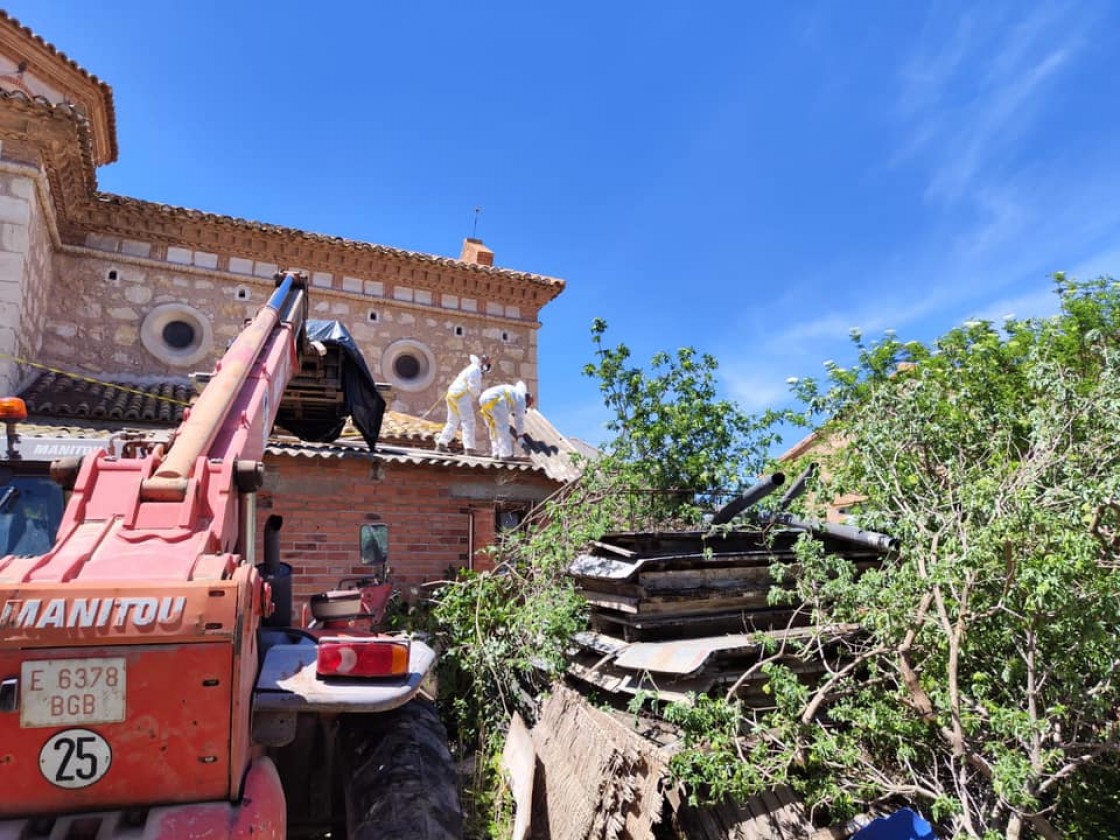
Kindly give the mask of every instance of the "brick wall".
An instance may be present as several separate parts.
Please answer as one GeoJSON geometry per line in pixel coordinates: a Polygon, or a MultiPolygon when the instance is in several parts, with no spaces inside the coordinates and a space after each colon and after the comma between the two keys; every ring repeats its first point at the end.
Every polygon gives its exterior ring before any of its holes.
{"type": "MultiPolygon", "coordinates": [[[[265,485],[259,495],[258,534],[269,513],[284,516],[281,543],[281,560],[292,565],[296,576],[293,601],[298,615],[299,605],[315,592],[335,588],[341,575],[360,574],[367,570],[359,564],[358,535],[361,524],[382,523],[388,526],[390,567],[394,581],[406,598],[423,597],[425,583],[447,579],[449,570],[469,566],[472,535],[476,551],[494,542],[496,508],[505,493],[498,483],[509,479],[506,473],[469,471],[425,465],[388,464],[361,459],[334,459],[267,456],[265,485]],[[492,482],[488,498],[468,498],[457,494],[462,487],[477,490],[482,482],[492,482]]],[[[540,476],[517,478],[520,495],[530,494],[543,499],[556,485],[540,476]]],[[[489,562],[476,556],[482,566],[489,562]]]]}

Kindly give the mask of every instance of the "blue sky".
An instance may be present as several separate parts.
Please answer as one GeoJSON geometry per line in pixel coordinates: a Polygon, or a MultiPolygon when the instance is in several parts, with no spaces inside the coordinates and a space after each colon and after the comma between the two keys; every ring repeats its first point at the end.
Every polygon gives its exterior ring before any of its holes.
{"type": "Polygon", "coordinates": [[[824,360],[851,361],[850,328],[928,340],[969,318],[1049,314],[1054,308],[1050,273],[1120,274],[1120,72],[1120,5],[1108,2],[920,2],[534,3],[54,2],[7,2],[8,11],[114,88],[121,155],[98,175],[106,191],[453,257],[481,205],[478,230],[502,266],[565,278],[569,288],[541,312],[541,408],[563,432],[598,442],[605,416],[595,383],[579,373],[591,356],[590,322],[600,316],[643,364],[656,350],[692,346],[719,358],[724,393],[751,411],[785,402],[788,376],[820,375],[824,360]]]}

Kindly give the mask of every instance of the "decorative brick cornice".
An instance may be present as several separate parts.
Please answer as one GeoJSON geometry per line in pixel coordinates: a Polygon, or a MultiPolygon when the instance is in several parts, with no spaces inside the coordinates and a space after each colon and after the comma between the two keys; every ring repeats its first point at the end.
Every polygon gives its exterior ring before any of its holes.
{"type": "Polygon", "coordinates": [[[243,219],[182,208],[99,192],[88,208],[84,221],[90,231],[171,245],[200,248],[230,256],[266,261],[318,271],[375,279],[416,288],[450,292],[473,297],[489,297],[539,308],[563,291],[564,281],[546,276],[463,262],[458,260],[243,219]]]}
{"type": "Polygon", "coordinates": [[[118,156],[114,104],[111,87],[87,71],[61,51],[5,12],[0,9],[0,52],[26,61],[30,72],[61,92],[76,106],[86,114],[91,123],[95,158],[99,165],[114,162],[118,156]]]}
{"type": "Polygon", "coordinates": [[[49,185],[60,234],[64,241],[82,235],[74,228],[74,220],[81,217],[82,207],[97,192],[92,142],[88,120],[71,105],[53,103],[41,97],[29,97],[21,91],[0,91],[0,137],[3,141],[3,159],[36,166],[44,172],[49,185]]]}

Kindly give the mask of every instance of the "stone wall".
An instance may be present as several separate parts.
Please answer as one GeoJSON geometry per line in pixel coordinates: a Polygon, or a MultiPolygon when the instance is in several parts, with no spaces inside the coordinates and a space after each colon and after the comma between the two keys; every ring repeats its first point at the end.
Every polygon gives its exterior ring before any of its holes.
{"type": "Polygon", "coordinates": [[[51,292],[52,266],[52,250],[47,219],[38,196],[35,179],[30,172],[0,171],[0,355],[0,396],[14,393],[31,372],[31,368],[16,359],[37,360],[42,338],[42,324],[51,292]]]}
{"type": "MultiPolygon", "coordinates": [[[[210,268],[217,255],[168,253],[177,263],[151,258],[157,251],[146,244],[102,237],[96,244],[117,249],[115,257],[88,249],[67,248],[57,259],[56,286],[41,355],[51,363],[97,373],[106,372],[145,375],[185,375],[194,370],[208,369],[227,347],[229,341],[272,293],[271,266],[251,266],[252,273],[239,275],[210,268]],[[145,321],[155,308],[168,304],[185,304],[203,315],[211,334],[204,355],[187,365],[173,364],[154,355],[142,339],[145,321]]],[[[363,283],[350,292],[326,287],[323,277],[309,289],[310,317],[339,320],[351,331],[376,379],[393,383],[392,351],[419,345],[429,350],[431,371],[422,387],[409,389],[396,383],[389,397],[390,409],[418,415],[435,406],[427,419],[440,420],[445,415],[441,395],[471,353],[489,353],[495,365],[490,382],[525,380],[532,390],[537,389],[536,322],[524,320],[518,308],[490,305],[465,311],[459,298],[444,306],[443,295],[406,296],[401,288],[363,283]]]]}

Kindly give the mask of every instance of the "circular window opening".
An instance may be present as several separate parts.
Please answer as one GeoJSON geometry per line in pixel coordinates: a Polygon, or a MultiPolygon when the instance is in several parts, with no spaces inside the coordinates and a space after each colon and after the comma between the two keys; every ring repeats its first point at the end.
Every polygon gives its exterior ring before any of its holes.
{"type": "Polygon", "coordinates": [[[185,367],[197,363],[211,351],[213,340],[212,329],[208,317],[198,310],[184,303],[168,303],[156,307],[147,313],[141,325],[140,336],[143,346],[154,356],[168,365],[185,367]]]}
{"type": "Polygon", "coordinates": [[[165,343],[170,347],[176,350],[183,350],[190,347],[195,339],[196,333],[193,325],[183,320],[169,321],[163,328],[162,336],[165,343]]]}
{"type": "Polygon", "coordinates": [[[436,363],[434,354],[427,346],[413,339],[401,339],[387,346],[381,355],[381,370],[393,386],[403,391],[422,391],[433,383],[436,372],[436,363]]]}
{"type": "Polygon", "coordinates": [[[402,379],[408,380],[412,380],[418,377],[421,371],[421,363],[416,357],[410,353],[405,353],[396,357],[393,364],[396,375],[402,379]]]}

